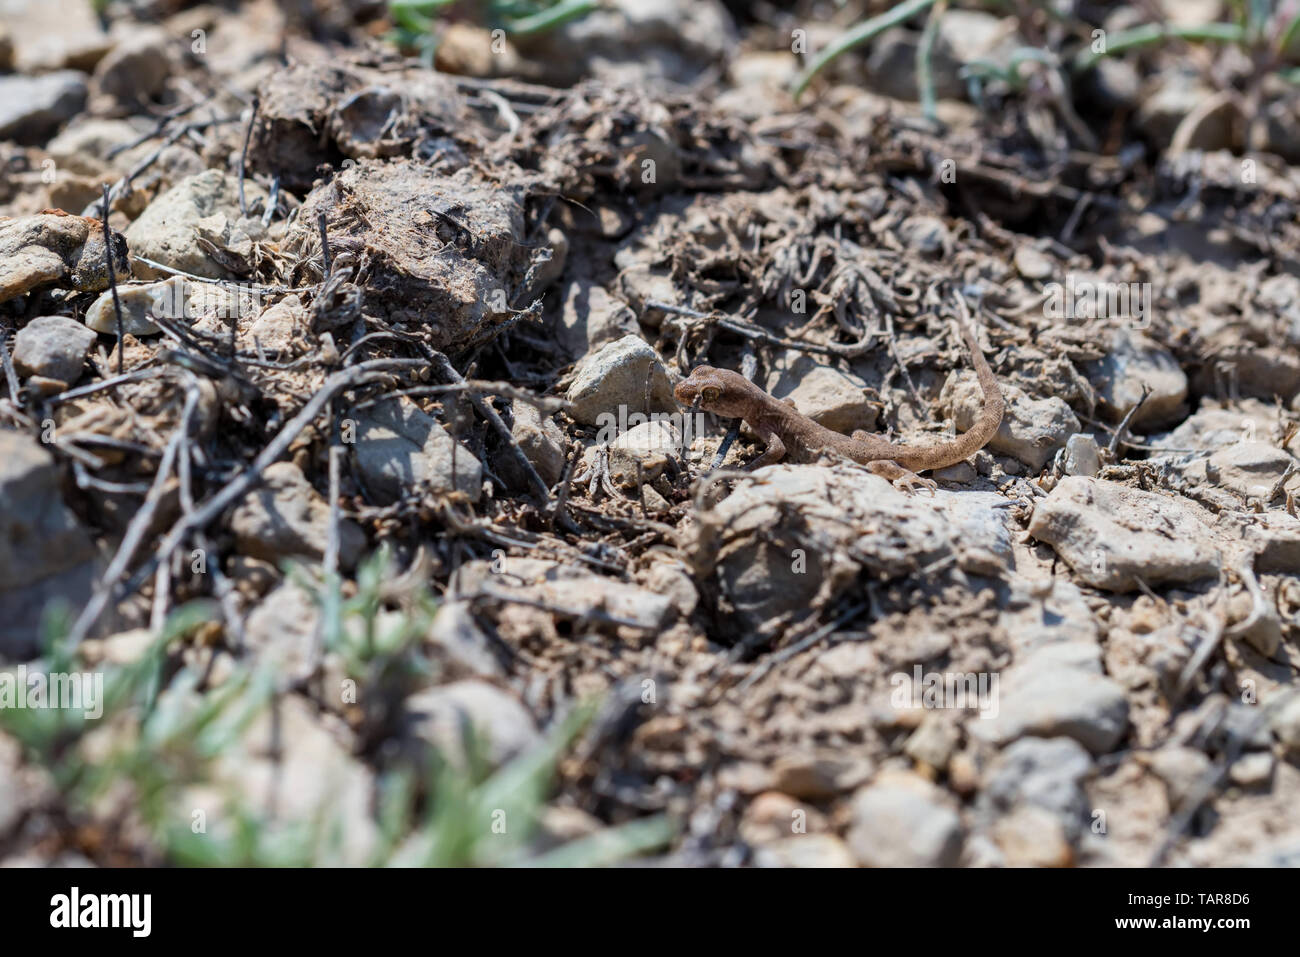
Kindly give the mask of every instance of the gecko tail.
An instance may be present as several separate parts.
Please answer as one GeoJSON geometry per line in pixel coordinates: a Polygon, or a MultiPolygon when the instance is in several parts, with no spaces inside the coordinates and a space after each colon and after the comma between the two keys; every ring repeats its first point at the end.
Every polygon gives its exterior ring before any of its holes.
{"type": "Polygon", "coordinates": [[[983,405],[978,417],[970,429],[944,444],[921,453],[914,459],[909,456],[900,456],[897,460],[899,464],[907,468],[935,469],[949,466],[965,460],[985,446],[998,431],[1005,411],[1005,400],[987,360],[980,348],[963,302],[959,299],[961,316],[956,321],[969,352],[983,395],[983,405]]]}

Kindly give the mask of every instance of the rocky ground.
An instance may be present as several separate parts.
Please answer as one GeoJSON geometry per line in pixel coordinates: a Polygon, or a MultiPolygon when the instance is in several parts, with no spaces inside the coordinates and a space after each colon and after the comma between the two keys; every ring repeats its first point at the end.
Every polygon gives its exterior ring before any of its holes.
{"type": "Polygon", "coordinates": [[[1235,42],[1192,43],[1202,24],[1235,22],[1228,3],[939,5],[833,61],[797,100],[790,87],[815,54],[887,4],[799,2],[792,12],[705,0],[615,0],[556,28],[498,33],[473,3],[452,9],[433,46],[392,38],[384,6],[359,0],[190,4],[7,0],[0,29],[0,856],[4,864],[447,864],[647,862],[682,865],[1294,865],[1300,862],[1300,233],[1300,144],[1285,9],[1235,42]],[[1008,402],[1000,432],[968,462],[937,472],[935,494],[908,494],[849,462],[743,469],[761,447],[749,430],[677,407],[671,388],[700,362],[736,369],[826,426],[924,444],[970,427],[981,395],[951,318],[961,297],[1008,402]],[[5,703],[6,675],[99,675],[102,713],[5,703]],[[1161,42],[1097,48],[1166,15],[1161,42]]]}

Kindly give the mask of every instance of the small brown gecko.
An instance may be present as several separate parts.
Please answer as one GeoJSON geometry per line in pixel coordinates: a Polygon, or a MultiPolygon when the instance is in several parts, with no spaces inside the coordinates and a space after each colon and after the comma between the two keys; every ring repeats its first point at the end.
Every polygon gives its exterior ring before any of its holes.
{"type": "Polygon", "coordinates": [[[861,464],[909,492],[919,486],[934,490],[935,484],[914,474],[918,471],[938,469],[960,462],[979,450],[996,434],[1004,413],[1004,400],[991,370],[966,321],[957,322],[972,358],[985,400],[980,415],[970,430],[952,439],[925,446],[899,445],[860,429],[849,436],[830,430],[797,411],[790,400],[780,401],[735,371],[699,365],[675,389],[675,398],[684,405],[700,407],[725,417],[744,419],[765,443],[767,448],[750,466],[755,469],[776,462],[789,455],[797,461],[810,461],[823,452],[839,454],[861,464]]]}

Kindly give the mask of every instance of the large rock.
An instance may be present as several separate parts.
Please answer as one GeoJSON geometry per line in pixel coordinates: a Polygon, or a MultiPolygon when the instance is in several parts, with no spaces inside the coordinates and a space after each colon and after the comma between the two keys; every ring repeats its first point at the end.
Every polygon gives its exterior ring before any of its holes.
{"type": "Polygon", "coordinates": [[[363,310],[400,327],[418,329],[432,348],[465,350],[492,337],[517,315],[510,298],[522,283],[532,259],[524,224],[525,187],[487,180],[472,167],[447,176],[421,163],[397,160],[380,163],[367,161],[346,168],[309,194],[283,244],[283,252],[304,260],[320,261],[319,214],[326,214],[329,239],[335,252],[351,249],[363,254],[368,276],[360,291],[363,310]]]}
{"type": "Polygon", "coordinates": [[[355,414],[355,457],[358,470],[367,489],[380,501],[393,502],[408,493],[423,489],[439,494],[458,492],[477,503],[482,491],[482,464],[468,449],[456,440],[434,419],[405,398],[382,402],[355,414]]]}
{"type": "Polygon", "coordinates": [[[76,71],[64,70],[32,77],[20,75],[0,76],[0,140],[13,140],[25,145],[40,145],[53,135],[63,123],[75,116],[84,106],[87,94],[87,85],[85,75],[76,71]]]}
{"type": "Polygon", "coordinates": [[[879,408],[869,400],[865,391],[866,385],[861,379],[802,353],[787,352],[778,360],[768,378],[767,389],[774,397],[792,402],[800,412],[827,428],[847,435],[858,429],[872,431],[875,426],[879,408]]]}
{"type": "Polygon", "coordinates": [[[863,571],[896,578],[955,553],[963,570],[989,575],[1010,562],[1010,543],[1005,527],[1006,509],[994,508],[998,498],[943,491],[934,496],[904,494],[882,478],[850,466],[774,465],[760,470],[714,507],[700,511],[682,546],[702,591],[716,602],[719,613],[734,615],[731,631],[742,634],[784,614],[801,614],[816,601],[831,600],[849,588],[863,571]]]}
{"type": "MultiPolygon", "coordinates": [[[[37,215],[12,219],[0,218],[0,303],[50,285],[68,288],[81,292],[108,289],[109,281],[102,224],[97,220],[60,213],[42,213],[37,215]]],[[[114,233],[114,267],[118,276],[125,278],[129,272],[126,243],[121,234],[114,233]]]]}
{"type": "MultiPolygon", "coordinates": [[[[153,201],[126,231],[125,235],[133,253],[177,270],[208,278],[233,279],[233,273],[212,256],[201,240],[223,249],[251,248],[251,240],[261,234],[257,216],[240,217],[238,178],[215,168],[185,179],[153,201]]],[[[250,214],[266,202],[266,191],[250,180],[245,179],[245,195],[250,214]]],[[[137,275],[146,278],[165,276],[164,272],[137,261],[135,268],[137,275]]]]}
{"type": "MultiPolygon", "coordinates": [[[[209,834],[232,841],[237,838],[239,822],[226,814],[226,796],[235,796],[250,813],[256,813],[269,842],[301,834],[301,829],[319,826],[322,834],[339,836],[337,840],[322,840],[321,864],[355,867],[369,862],[379,837],[373,814],[376,782],[367,766],[353,756],[346,736],[333,733],[306,698],[290,694],[277,697],[276,702],[255,718],[236,744],[223,749],[212,765],[212,786],[188,789],[175,811],[181,821],[190,821],[195,810],[204,810],[209,834]]],[[[196,695],[184,707],[199,707],[203,700],[196,695]]]]}
{"type": "Polygon", "coordinates": [[[1029,529],[1031,536],[1049,544],[1082,580],[1093,586],[1111,591],[1136,591],[1139,580],[1146,584],[1187,583],[1218,574],[1220,558],[1212,531],[1203,523],[1190,504],[1173,496],[1132,489],[1110,482],[1074,475],[1063,479],[1046,499],[1037,503],[1029,529]]]}
{"type": "Polygon", "coordinates": [[[63,600],[75,611],[88,600],[95,577],[95,550],[89,535],[64,503],[59,492],[59,474],[52,456],[32,438],[0,428],[0,606],[5,610],[0,619],[0,659],[25,660],[38,653],[41,641],[41,616],[48,602],[63,600]]]}
{"type": "MultiPolygon", "coordinates": [[[[1019,387],[1003,383],[1001,387],[1007,406],[998,430],[988,444],[988,450],[1015,458],[1037,473],[1066,444],[1069,438],[1080,430],[1079,421],[1067,404],[1056,395],[1041,399],[1032,399],[1019,387]]],[[[974,425],[983,407],[983,397],[974,372],[964,371],[949,378],[941,393],[940,403],[950,410],[957,429],[964,432],[974,425]]]]}

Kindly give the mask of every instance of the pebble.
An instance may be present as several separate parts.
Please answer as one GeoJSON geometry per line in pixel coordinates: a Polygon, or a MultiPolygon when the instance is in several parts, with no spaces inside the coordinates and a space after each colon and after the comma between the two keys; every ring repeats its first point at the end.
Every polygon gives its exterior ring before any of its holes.
{"type": "Polygon", "coordinates": [[[1100,471],[1101,464],[1100,449],[1094,435],[1085,433],[1079,433],[1071,436],[1066,442],[1062,465],[1062,469],[1066,475],[1093,477],[1100,471]]]}
{"type": "MultiPolygon", "coordinates": [[[[242,554],[274,563],[293,556],[320,563],[327,547],[330,512],[330,505],[314,488],[297,465],[286,461],[272,464],[264,470],[261,485],[243,498],[230,513],[229,523],[237,548],[242,554]]],[[[339,523],[339,564],[345,571],[355,566],[366,543],[366,537],[359,525],[342,516],[339,523]]]]}
{"type": "Polygon", "coordinates": [[[16,370],[22,375],[38,375],[73,385],[80,377],[87,357],[96,339],[95,333],[74,319],[62,316],[46,316],[33,319],[17,333],[13,345],[13,360],[16,370]]]}
{"type": "MultiPolygon", "coordinates": [[[[1035,473],[1041,470],[1080,428],[1079,420],[1067,404],[1058,395],[1040,399],[1032,399],[1019,387],[1006,383],[999,383],[1007,406],[998,431],[987,445],[990,451],[1010,456],[1025,464],[1035,473]]],[[[957,429],[964,432],[974,425],[983,407],[983,397],[975,372],[963,370],[952,374],[946,382],[940,396],[940,403],[950,411],[957,429]]]]}
{"type": "Polygon", "coordinates": [[[439,607],[430,628],[428,642],[438,660],[451,677],[473,677],[502,678],[506,674],[493,649],[492,642],[476,621],[468,602],[444,601],[439,607]]]}
{"type": "Polygon", "coordinates": [[[1092,759],[1084,747],[1070,737],[1037,738],[1027,737],[1014,742],[1002,750],[990,765],[980,798],[995,813],[1003,813],[1018,806],[1032,806],[1049,812],[1059,820],[1068,839],[1077,840],[1089,807],[1082,783],[1091,771],[1092,759]]]}
{"type": "MultiPolygon", "coordinates": [[[[131,286],[119,286],[118,293],[124,334],[140,337],[160,334],[161,330],[152,320],[153,316],[185,323],[189,290],[185,278],[177,276],[162,282],[131,286]]],[[[88,328],[101,334],[116,335],[116,310],[111,289],[100,295],[86,312],[85,321],[88,328]]]]}
{"type": "Polygon", "coordinates": [[[666,370],[654,349],[639,336],[628,335],[601,348],[588,356],[580,365],[567,393],[571,413],[576,420],[584,424],[601,425],[609,421],[601,416],[611,416],[617,421],[621,408],[626,416],[634,413],[675,412],[677,408],[666,370]]]}
{"type": "Polygon", "coordinates": [[[865,381],[854,375],[843,372],[833,366],[801,353],[787,352],[776,359],[766,383],[766,390],[777,399],[793,402],[798,411],[829,429],[848,435],[859,429],[871,431],[875,428],[879,410],[868,398],[865,381]]]}
{"type": "Polygon", "coordinates": [[[936,769],[946,768],[950,758],[959,740],[960,734],[957,725],[940,714],[933,713],[926,716],[919,727],[909,736],[903,748],[904,753],[916,761],[936,769]]]}
{"type": "Polygon", "coordinates": [[[1069,867],[1073,862],[1073,851],[1061,821],[1047,810],[1031,805],[1021,805],[997,820],[993,827],[993,838],[1003,854],[1005,867],[1069,867]]]}
{"type": "Polygon", "coordinates": [[[452,576],[448,592],[451,597],[467,596],[489,591],[509,592],[521,598],[542,603],[564,618],[576,617],[589,620],[598,615],[613,616],[648,632],[659,632],[672,623],[676,614],[673,602],[669,597],[638,586],[595,575],[584,569],[550,561],[519,558],[506,558],[501,561],[472,561],[460,566],[452,576]]]}
{"type": "Polygon", "coordinates": [[[465,446],[453,438],[439,422],[404,397],[396,400],[387,400],[352,415],[355,425],[355,459],[358,471],[370,492],[384,504],[396,501],[416,487],[423,486],[437,493],[459,492],[475,503],[481,498],[483,475],[481,463],[465,446]]]}
{"type": "Polygon", "coordinates": [[[1244,124],[1242,115],[1234,100],[1234,95],[1228,91],[1220,91],[1207,97],[1180,121],[1171,139],[1166,154],[1169,158],[1191,150],[1213,151],[1230,149],[1234,142],[1236,127],[1244,124]]]}
{"type": "Polygon", "coordinates": [[[1056,267],[1052,260],[1040,251],[1031,246],[1024,245],[1017,248],[1014,255],[1014,264],[1019,274],[1024,278],[1033,281],[1042,281],[1047,279],[1055,272],[1056,267]]]}
{"type": "Polygon", "coordinates": [[[1118,421],[1135,408],[1142,399],[1144,385],[1152,391],[1130,422],[1131,428],[1140,430],[1168,422],[1185,414],[1188,391],[1188,380],[1174,355],[1144,335],[1125,325],[1116,328],[1112,334],[1109,352],[1105,359],[1087,364],[1088,377],[1112,418],[1118,421]]]}
{"type": "Polygon", "coordinates": [[[1170,582],[1185,583],[1217,575],[1221,557],[1213,545],[1214,535],[1185,500],[1171,495],[1143,491],[1091,478],[1074,476],[1063,479],[1046,499],[1037,502],[1028,532],[1037,540],[1050,544],[1081,580],[1097,588],[1119,592],[1137,590],[1139,579],[1148,585],[1170,582]]]}
{"type": "Polygon", "coordinates": [[[877,783],[859,790],[853,797],[850,807],[852,824],[848,834],[848,846],[859,865],[874,867],[953,867],[959,862],[963,841],[963,829],[957,813],[939,801],[936,790],[923,779],[913,777],[916,783],[877,783]]]}
{"type": "Polygon", "coordinates": [[[528,710],[511,694],[481,680],[467,679],[423,690],[407,699],[406,706],[409,718],[409,731],[416,738],[435,748],[445,759],[460,767],[467,766],[465,746],[466,736],[472,729],[481,748],[478,758],[492,767],[497,767],[540,744],[542,739],[528,710]]]}
{"type": "Polygon", "coordinates": [[[1270,726],[1273,734],[1282,745],[1285,751],[1293,755],[1300,754],[1300,693],[1292,693],[1288,701],[1280,706],[1273,714],[1270,721],[1270,726]]]}
{"type": "Polygon", "coordinates": [[[157,28],[135,28],[128,33],[98,63],[93,74],[93,86],[96,91],[119,101],[129,103],[142,103],[152,99],[162,92],[170,71],[168,51],[173,44],[164,30],[157,28]]]}
{"type": "MultiPolygon", "coordinates": [[[[286,580],[254,605],[244,624],[245,640],[258,662],[273,668],[278,674],[305,674],[312,663],[317,623],[320,613],[319,605],[308,592],[295,582],[286,580]]],[[[342,695],[335,689],[327,689],[325,693],[333,705],[342,695]]]]}
{"type": "Polygon", "coordinates": [[[48,600],[62,599],[75,608],[88,601],[94,579],[96,551],[89,534],[62,499],[60,474],[51,453],[29,436],[9,430],[0,430],[0,607],[5,608],[0,620],[0,660],[25,661],[38,652],[41,642],[40,617],[48,600]]]}
{"type": "Polygon", "coordinates": [[[110,160],[108,154],[115,148],[124,146],[135,140],[142,131],[125,119],[103,119],[82,117],[73,123],[46,144],[45,150],[62,171],[95,177],[118,169],[123,153],[110,160]]]}
{"type": "Polygon", "coordinates": [[[1202,785],[1212,765],[1209,757],[1199,750],[1190,747],[1171,745],[1160,748],[1147,757],[1146,762],[1152,771],[1165,785],[1171,811],[1176,809],[1202,785]]]}
{"type": "Polygon", "coordinates": [[[740,836],[751,845],[766,845],[791,836],[803,836],[811,832],[825,831],[827,825],[824,815],[787,794],[777,791],[767,791],[756,796],[750,803],[743,814],[739,827],[740,836]]]}
{"type": "Polygon", "coordinates": [[[1260,787],[1268,784],[1273,776],[1275,760],[1271,753],[1264,751],[1243,754],[1229,768],[1229,777],[1232,782],[1243,787],[1260,787]]]}
{"type": "Polygon", "coordinates": [[[1197,72],[1190,69],[1171,69],[1160,72],[1151,90],[1145,97],[1139,107],[1136,115],[1135,128],[1140,129],[1160,147],[1168,144],[1180,123],[1201,104],[1213,96],[1214,91],[1204,84],[1197,72]]]}
{"type": "MultiPolygon", "coordinates": [[[[681,434],[671,422],[660,419],[642,423],[620,435],[607,445],[610,476],[623,487],[635,487],[639,476],[643,483],[652,482],[661,475],[682,445],[681,434]]],[[[584,468],[592,466],[600,447],[594,446],[585,451],[581,462],[584,468]]]]}
{"type": "Polygon", "coordinates": [[[791,868],[849,868],[855,866],[853,856],[847,845],[834,834],[810,834],[787,837],[767,844],[755,850],[754,865],[760,867],[791,868]]]}
{"type": "Polygon", "coordinates": [[[260,809],[259,819],[268,840],[282,839],[299,832],[286,829],[326,826],[336,837],[322,841],[318,862],[324,866],[360,867],[371,861],[379,836],[370,805],[375,791],[374,774],[353,753],[348,737],[327,727],[310,701],[297,694],[278,695],[275,707],[261,710],[236,745],[223,748],[212,764],[212,788],[191,788],[182,793],[171,813],[175,820],[190,821],[195,808],[206,809],[210,840],[237,840],[232,817],[221,813],[229,794],[248,808],[260,809]]]}
{"type": "Polygon", "coordinates": [[[908,249],[926,256],[936,257],[946,255],[952,244],[952,237],[946,225],[938,217],[924,216],[912,216],[903,221],[898,230],[899,237],[908,249]]]}
{"type": "Polygon", "coordinates": [[[289,354],[296,345],[304,340],[310,324],[306,311],[299,297],[291,294],[262,311],[252,324],[240,333],[241,343],[246,349],[253,350],[258,347],[269,354],[289,354]]]}
{"type": "Polygon", "coordinates": [[[797,798],[814,801],[826,800],[858,787],[870,772],[870,765],[864,761],[829,755],[797,754],[784,756],[777,760],[772,769],[774,789],[797,798]]]}
{"type": "Polygon", "coordinates": [[[1048,645],[1031,654],[1029,658],[1011,669],[999,689],[999,713],[993,719],[971,718],[966,725],[968,733],[1003,745],[1029,735],[1044,737],[1066,736],[1077,741],[1094,754],[1106,753],[1118,744],[1128,727],[1129,704],[1123,688],[1116,682],[1079,663],[1063,660],[1059,650],[1066,646],[1048,645]]]}
{"type": "Polygon", "coordinates": [[[1057,577],[1044,592],[1023,579],[1014,579],[1011,599],[1000,614],[999,623],[1008,636],[1013,651],[1019,656],[1034,648],[1060,642],[1081,643],[1098,647],[1100,634],[1097,620],[1078,586],[1062,577],[1057,577]]]}
{"type": "Polygon", "coordinates": [[[562,477],[565,461],[566,437],[554,420],[530,403],[514,399],[511,406],[513,422],[511,428],[512,436],[525,456],[547,484],[554,485],[562,477]]]}

